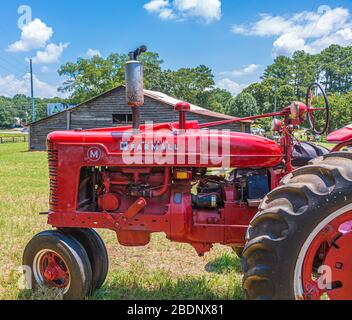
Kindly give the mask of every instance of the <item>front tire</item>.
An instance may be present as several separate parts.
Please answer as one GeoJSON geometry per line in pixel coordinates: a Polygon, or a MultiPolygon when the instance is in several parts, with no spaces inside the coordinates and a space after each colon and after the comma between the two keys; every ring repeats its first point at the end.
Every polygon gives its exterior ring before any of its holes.
{"type": "Polygon", "coordinates": [[[351,291],[352,283],[352,262],[349,258],[352,244],[352,153],[333,153],[317,159],[308,166],[301,168],[284,178],[280,187],[274,190],[263,200],[258,213],[250,225],[247,235],[247,242],[243,255],[243,267],[244,275],[243,285],[247,299],[253,300],[266,299],[270,300],[315,299],[327,298],[334,299],[352,299],[351,291]],[[325,282],[320,282],[325,274],[320,273],[326,266],[331,273],[325,282]]]}
{"type": "Polygon", "coordinates": [[[23,257],[23,264],[27,273],[30,269],[30,274],[25,274],[31,288],[34,289],[41,287],[57,288],[62,292],[64,300],[82,300],[88,295],[91,287],[92,277],[92,272],[90,262],[87,254],[84,248],[74,237],[63,234],[58,231],[45,231],[35,236],[28,244],[25,249],[23,257]]]}
{"type": "Polygon", "coordinates": [[[109,264],[109,260],[107,250],[105,245],[101,237],[95,230],[91,229],[69,228],[59,230],[63,232],[72,236],[82,244],[86,251],[88,255],[92,269],[92,291],[100,289],[104,283],[108,274],[109,264]]]}

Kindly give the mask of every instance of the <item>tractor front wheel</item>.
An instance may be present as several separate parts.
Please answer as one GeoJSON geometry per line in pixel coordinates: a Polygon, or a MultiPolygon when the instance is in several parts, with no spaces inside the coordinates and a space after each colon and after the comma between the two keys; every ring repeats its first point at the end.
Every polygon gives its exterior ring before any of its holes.
{"type": "Polygon", "coordinates": [[[104,283],[106,279],[108,272],[109,264],[109,260],[107,250],[103,240],[100,236],[95,230],[91,229],[69,228],[59,230],[64,233],[72,236],[82,244],[86,251],[88,255],[92,269],[92,291],[100,289],[104,283]]]}
{"type": "Polygon", "coordinates": [[[62,292],[63,299],[68,300],[82,300],[89,292],[91,288],[92,276],[92,271],[89,258],[83,246],[72,236],[56,231],[45,231],[35,236],[27,245],[23,257],[23,265],[25,269],[27,281],[32,289],[40,287],[56,288],[62,292]]]}
{"type": "Polygon", "coordinates": [[[303,299],[309,300],[332,299],[341,300],[352,299],[352,181],[352,153],[332,153],[315,160],[308,166],[300,168],[283,179],[281,186],[270,193],[261,204],[259,212],[251,223],[247,235],[248,242],[243,253],[243,266],[244,276],[243,285],[247,298],[255,300],[261,299],[280,300],[303,299]]]}

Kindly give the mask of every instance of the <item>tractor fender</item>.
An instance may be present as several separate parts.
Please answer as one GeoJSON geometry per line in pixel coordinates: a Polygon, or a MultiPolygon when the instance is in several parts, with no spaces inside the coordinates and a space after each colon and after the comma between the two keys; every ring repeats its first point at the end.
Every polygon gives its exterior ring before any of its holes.
{"type": "Polygon", "coordinates": [[[328,135],[327,140],[328,142],[335,143],[340,143],[348,141],[352,139],[352,124],[350,125],[349,125],[336,131],[335,131],[328,135]]]}

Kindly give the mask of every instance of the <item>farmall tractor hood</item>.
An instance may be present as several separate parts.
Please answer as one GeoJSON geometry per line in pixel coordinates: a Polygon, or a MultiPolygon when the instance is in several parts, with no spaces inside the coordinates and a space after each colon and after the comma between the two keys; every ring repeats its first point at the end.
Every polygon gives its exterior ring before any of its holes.
{"type": "Polygon", "coordinates": [[[82,148],[83,156],[87,164],[125,166],[158,166],[163,165],[181,167],[204,167],[251,168],[274,167],[282,161],[282,152],[280,146],[273,141],[262,137],[243,133],[215,130],[200,130],[197,121],[186,122],[186,130],[179,130],[179,123],[170,123],[158,124],[149,127],[141,126],[140,133],[132,133],[132,127],[126,127],[80,131],[69,131],[55,132],[49,135],[48,142],[57,146],[61,144],[71,144],[82,148]]]}

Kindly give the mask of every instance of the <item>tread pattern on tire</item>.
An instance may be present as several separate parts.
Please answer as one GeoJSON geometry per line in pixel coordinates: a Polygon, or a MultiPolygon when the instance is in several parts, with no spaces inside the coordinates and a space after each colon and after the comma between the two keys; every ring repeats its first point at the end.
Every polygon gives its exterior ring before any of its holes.
{"type": "Polygon", "coordinates": [[[109,266],[109,262],[108,253],[105,245],[102,239],[98,233],[93,229],[66,228],[59,231],[72,236],[82,244],[86,251],[88,255],[91,264],[92,270],[92,286],[91,291],[93,292],[101,288],[105,281],[108,273],[109,266]]]}
{"type": "Polygon", "coordinates": [[[242,263],[244,275],[243,286],[247,298],[253,300],[267,299],[271,300],[294,299],[293,274],[299,252],[305,241],[314,228],[330,214],[352,202],[352,153],[343,152],[329,154],[314,160],[309,165],[298,169],[284,178],[279,187],[267,195],[261,204],[259,211],[249,226],[247,234],[247,243],[244,249],[242,263]]]}

